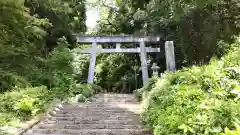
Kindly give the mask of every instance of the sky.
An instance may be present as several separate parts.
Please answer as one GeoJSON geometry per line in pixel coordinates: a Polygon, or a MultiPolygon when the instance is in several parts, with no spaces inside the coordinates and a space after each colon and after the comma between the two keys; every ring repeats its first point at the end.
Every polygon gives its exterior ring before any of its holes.
{"type": "Polygon", "coordinates": [[[94,28],[97,24],[97,20],[98,21],[100,17],[99,16],[99,10],[96,8],[90,8],[92,9],[87,9],[87,12],[86,13],[87,17],[86,24],[89,29],[90,29],[94,28]]]}
{"type": "MultiPolygon", "coordinates": [[[[100,14],[103,12],[108,12],[106,11],[105,11],[103,7],[100,7],[99,3],[98,5],[99,1],[100,0],[86,0],[88,4],[87,7],[86,15],[87,17],[86,23],[88,30],[88,32],[93,30],[97,24],[97,21],[101,20],[100,19],[100,14]]],[[[105,4],[109,5],[114,6],[115,4],[114,0],[105,0],[105,2],[104,0],[105,4]]]]}

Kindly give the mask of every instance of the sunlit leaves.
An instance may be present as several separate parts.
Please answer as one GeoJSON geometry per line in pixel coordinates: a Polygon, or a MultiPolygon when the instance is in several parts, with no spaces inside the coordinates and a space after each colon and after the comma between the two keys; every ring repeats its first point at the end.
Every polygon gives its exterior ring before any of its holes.
{"type": "Polygon", "coordinates": [[[135,19],[133,20],[142,21],[146,19],[146,15],[147,15],[145,12],[145,11],[138,9],[136,13],[134,15],[133,17],[135,19]]]}
{"type": "Polygon", "coordinates": [[[115,0],[117,5],[120,6],[122,1],[123,0],[115,0]]]}

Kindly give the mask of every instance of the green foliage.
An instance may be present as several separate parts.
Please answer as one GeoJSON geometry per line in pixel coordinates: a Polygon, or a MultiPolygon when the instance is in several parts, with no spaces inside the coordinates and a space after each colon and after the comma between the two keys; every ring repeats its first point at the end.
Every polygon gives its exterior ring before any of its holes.
{"type": "Polygon", "coordinates": [[[89,84],[85,85],[77,84],[75,89],[73,90],[73,94],[76,95],[81,94],[87,98],[92,96],[94,92],[94,89],[91,88],[89,84]]]}
{"type": "Polygon", "coordinates": [[[34,116],[48,109],[45,106],[50,104],[54,99],[58,98],[63,100],[72,95],[71,92],[75,87],[75,83],[72,64],[73,58],[72,51],[67,47],[71,46],[66,42],[66,38],[59,39],[57,43],[57,47],[50,52],[44,44],[44,37],[48,33],[44,30],[47,29],[51,26],[47,18],[40,19],[35,16],[31,16],[23,2],[9,1],[0,1],[1,13],[0,26],[0,30],[4,32],[0,36],[0,49],[1,53],[0,58],[1,58],[0,71],[1,72],[0,79],[0,101],[1,99],[0,108],[1,112],[0,115],[0,126],[16,126],[20,123],[30,119],[34,116]],[[37,87],[44,85],[47,87],[37,87]],[[33,88],[30,86],[37,86],[33,88]]]}
{"type": "Polygon", "coordinates": [[[4,117],[1,117],[0,121],[0,125],[10,124],[14,118],[17,118],[21,120],[26,120],[31,118],[45,109],[44,106],[47,103],[49,103],[51,96],[51,92],[46,89],[46,87],[42,86],[41,87],[29,88],[21,89],[17,89],[11,92],[6,92],[2,94],[0,94],[0,107],[1,113],[2,115],[7,114],[10,116],[8,118],[4,117]],[[8,120],[6,122],[6,119],[10,119],[8,120]]]}
{"type": "Polygon", "coordinates": [[[150,1],[145,11],[147,15],[145,19],[147,22],[147,26],[150,32],[156,32],[166,34],[167,38],[175,41],[176,47],[177,60],[182,62],[178,63],[183,65],[182,61],[187,64],[200,64],[208,62],[213,56],[218,56],[220,57],[227,52],[229,45],[223,42],[224,41],[232,42],[231,37],[239,33],[239,19],[238,12],[240,8],[239,6],[239,2],[235,0],[226,1],[222,0],[217,1],[217,0],[204,1],[200,0],[188,1],[181,1],[181,3],[176,0],[156,0],[154,1],[150,1]]]}
{"type": "Polygon", "coordinates": [[[64,97],[64,93],[66,93],[72,90],[75,86],[75,82],[73,74],[73,68],[71,64],[72,64],[73,58],[71,51],[67,47],[68,45],[64,38],[59,40],[59,46],[54,49],[47,60],[48,65],[49,69],[47,70],[52,71],[47,73],[51,75],[50,77],[52,77],[47,79],[50,79],[48,86],[53,87],[55,87],[54,90],[60,92],[58,93],[63,93],[63,96],[61,97],[64,97]]]}
{"type": "Polygon", "coordinates": [[[73,1],[45,0],[35,1],[37,0],[0,0],[1,17],[0,22],[0,65],[0,88],[2,92],[13,88],[14,87],[25,87],[27,84],[37,86],[45,85],[49,88],[56,85],[53,74],[58,75],[63,71],[69,74],[72,73],[71,64],[69,60],[73,57],[69,48],[75,44],[72,34],[72,32],[76,32],[80,33],[85,31],[85,5],[84,0],[73,1]],[[65,36],[65,39],[58,39],[65,36]]]}
{"type": "Polygon", "coordinates": [[[10,92],[7,92],[0,94],[0,111],[1,109],[0,116],[0,126],[4,126],[6,125],[15,127],[15,126],[19,125],[19,123],[29,120],[40,113],[44,112],[48,109],[49,105],[55,99],[61,99],[65,101],[69,100],[72,97],[76,97],[74,96],[78,95],[78,100],[82,102],[87,100],[87,98],[88,98],[94,94],[98,93],[102,90],[101,89],[100,87],[95,85],[81,84],[76,84],[78,85],[74,86],[67,91],[68,90],[61,90],[61,88],[65,88],[66,89],[66,87],[57,87],[53,89],[48,90],[45,86],[37,87],[18,88],[10,92]]]}
{"type": "Polygon", "coordinates": [[[83,93],[82,92],[85,87],[85,86],[80,84],[76,84],[75,90],[74,88],[72,92],[75,96],[76,95],[83,93]]]}
{"type": "Polygon", "coordinates": [[[76,74],[75,78],[78,82],[79,83],[85,83],[87,82],[89,65],[90,58],[88,54],[75,54],[74,57],[73,63],[72,63],[74,70],[74,74],[76,74]]]}
{"type": "Polygon", "coordinates": [[[67,73],[73,73],[73,69],[72,65],[73,57],[71,50],[67,48],[70,45],[66,42],[66,38],[60,38],[58,44],[58,45],[50,54],[47,60],[50,70],[56,70],[63,71],[67,73]]]}
{"type": "MultiPolygon", "coordinates": [[[[174,42],[177,68],[181,68],[184,66],[201,65],[209,63],[212,58],[215,57],[220,58],[232,47],[228,44],[233,42],[233,37],[239,34],[240,25],[239,16],[239,9],[240,11],[239,1],[235,0],[191,0],[193,1],[185,0],[180,1],[178,0],[122,0],[110,1],[101,0],[95,1],[96,6],[100,7],[101,13],[101,19],[97,27],[98,31],[93,34],[105,35],[132,34],[137,36],[150,35],[148,36],[157,35],[162,36],[163,41],[160,42],[160,46],[164,45],[164,40],[173,40],[174,42]]],[[[135,87],[132,83],[138,82],[133,79],[134,75],[131,68],[127,70],[116,70],[127,65],[132,67],[136,65],[138,69],[140,66],[132,63],[140,63],[138,57],[133,57],[126,55],[114,54],[108,57],[101,57],[98,61],[97,69],[99,69],[96,76],[96,82],[100,85],[108,88],[105,89],[115,91],[120,90],[122,85],[124,84],[124,76],[127,76],[128,84],[129,88],[135,87]],[[122,64],[118,64],[120,58],[122,64]],[[122,74],[123,76],[118,77],[118,74],[122,74]],[[130,76],[126,75],[125,73],[130,73],[130,76]],[[110,59],[113,62],[109,62],[110,59]],[[138,62],[132,62],[136,60],[138,62]],[[131,60],[131,66],[129,64],[131,60]]],[[[156,62],[161,68],[161,73],[166,69],[165,58],[158,54],[147,54],[150,56],[150,61],[156,62]]],[[[155,47],[154,43],[148,46],[155,47]]]]}
{"type": "MultiPolygon", "coordinates": [[[[194,67],[183,69],[174,73],[165,73],[165,75],[155,83],[151,83],[149,93],[147,96],[143,97],[143,106],[146,110],[142,115],[144,121],[152,127],[155,135],[163,135],[167,134],[176,135],[190,134],[195,135],[202,135],[206,134],[210,135],[221,134],[239,134],[234,123],[236,119],[239,119],[240,115],[240,111],[239,107],[240,103],[239,98],[240,84],[239,71],[239,67],[238,63],[239,59],[237,53],[240,49],[238,47],[229,52],[229,54],[224,57],[220,61],[212,60],[209,65],[198,67],[192,66],[194,67]],[[229,131],[234,130],[236,131],[229,131]]],[[[235,43],[239,45],[239,41],[235,43]]]]}
{"type": "Polygon", "coordinates": [[[32,113],[33,107],[33,105],[35,101],[33,98],[28,97],[24,97],[22,100],[18,101],[16,105],[14,106],[16,106],[15,109],[23,113],[32,113]]]}
{"type": "Polygon", "coordinates": [[[140,73],[140,71],[138,67],[139,64],[137,60],[138,56],[134,54],[107,54],[103,54],[98,57],[98,61],[97,61],[95,78],[96,80],[96,84],[109,91],[110,92],[124,92],[122,93],[132,92],[135,88],[136,90],[136,83],[140,86],[141,86],[141,82],[140,77],[142,76],[134,76],[140,73]],[[136,69],[133,68],[135,67],[136,69]]]}
{"type": "Polygon", "coordinates": [[[14,131],[11,127],[16,127],[22,122],[24,122],[45,111],[50,103],[56,98],[64,100],[74,95],[72,92],[76,86],[76,82],[74,79],[74,71],[72,63],[74,58],[72,52],[69,48],[73,47],[75,44],[73,33],[82,33],[86,31],[85,20],[85,0],[66,1],[62,0],[0,0],[0,54],[0,128],[0,134],[2,133],[3,127],[7,127],[7,130],[14,131]]]}
{"type": "MultiPolygon", "coordinates": [[[[50,25],[47,19],[39,19],[35,16],[30,16],[28,9],[24,6],[23,1],[19,0],[15,1],[11,0],[7,1],[1,0],[0,3],[1,10],[0,31],[3,31],[0,35],[0,53],[1,53],[0,57],[1,61],[0,68],[1,74],[3,77],[6,72],[6,76],[10,76],[11,73],[12,79],[18,76],[23,76],[23,68],[29,65],[34,65],[35,63],[34,61],[39,54],[39,50],[43,47],[39,43],[46,34],[43,27],[47,27],[50,25]]],[[[3,89],[6,90],[9,87],[3,89]]],[[[25,76],[21,78],[26,78],[25,76]]],[[[10,89],[11,85],[9,85],[10,89]]]]}
{"type": "Polygon", "coordinates": [[[78,83],[72,92],[74,95],[82,94],[83,95],[87,98],[91,97],[93,94],[96,94],[102,91],[102,88],[99,86],[92,84],[87,84],[85,85],[79,84],[78,83]]]}
{"type": "Polygon", "coordinates": [[[240,127],[239,122],[234,123],[235,125],[235,129],[233,130],[228,129],[230,128],[225,128],[224,133],[219,134],[222,135],[239,135],[240,133],[240,127]]]}
{"type": "Polygon", "coordinates": [[[89,87],[91,86],[87,86],[83,89],[82,94],[86,97],[90,97],[94,94],[94,90],[89,87]]]}
{"type": "Polygon", "coordinates": [[[1,74],[0,72],[0,91],[5,91],[9,89],[12,89],[16,87],[25,87],[29,85],[29,84],[26,79],[20,76],[15,75],[11,73],[2,72],[1,74]]]}
{"type": "Polygon", "coordinates": [[[147,87],[144,87],[137,90],[133,90],[135,91],[133,92],[136,98],[140,101],[147,95],[145,94],[149,94],[147,93],[152,90],[155,86],[156,82],[158,81],[159,77],[155,76],[153,76],[149,81],[149,83],[147,87]]]}
{"type": "Polygon", "coordinates": [[[77,102],[85,102],[86,101],[86,97],[82,94],[78,94],[80,95],[77,95],[77,102]]]}
{"type": "Polygon", "coordinates": [[[101,92],[102,90],[102,88],[101,87],[94,84],[76,84],[75,88],[70,91],[70,93],[71,97],[74,97],[72,98],[74,101],[83,102],[88,100],[88,98],[89,98],[95,94],[97,94],[101,92]]]}
{"type": "Polygon", "coordinates": [[[101,88],[99,85],[91,84],[89,84],[91,89],[95,90],[94,91],[94,95],[95,94],[102,92],[103,92],[102,86],[101,88]]]}
{"type": "Polygon", "coordinates": [[[46,29],[47,33],[48,31],[48,36],[44,38],[46,45],[47,49],[52,50],[56,45],[58,38],[60,38],[64,36],[67,37],[67,41],[73,46],[74,46],[74,38],[73,33],[82,33],[86,31],[86,27],[85,22],[86,18],[85,11],[85,0],[66,1],[64,0],[26,0],[24,4],[24,5],[30,9],[31,13],[31,14],[35,14],[41,18],[46,18],[51,22],[52,26],[53,27],[47,28],[46,29]]]}
{"type": "MultiPolygon", "coordinates": [[[[238,0],[228,0],[230,1],[222,0],[180,0],[132,0],[116,1],[115,6],[111,6],[110,2],[104,2],[104,0],[99,0],[98,4],[102,6],[103,14],[99,26],[98,34],[124,34],[145,35],[158,35],[163,36],[162,40],[173,40],[175,45],[176,63],[177,67],[188,66],[199,64],[205,64],[209,62],[212,57],[220,57],[227,53],[230,43],[234,42],[232,37],[239,34],[240,26],[240,19],[239,15],[240,5],[238,0]]],[[[158,58],[157,63],[161,66],[161,70],[164,71],[166,66],[162,59],[158,58]]]]}

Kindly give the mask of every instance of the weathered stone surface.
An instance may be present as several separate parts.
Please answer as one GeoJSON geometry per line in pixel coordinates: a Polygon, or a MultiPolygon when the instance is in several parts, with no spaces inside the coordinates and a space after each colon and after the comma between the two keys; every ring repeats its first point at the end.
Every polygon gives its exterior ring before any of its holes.
{"type": "Polygon", "coordinates": [[[151,135],[151,132],[149,130],[145,130],[140,120],[139,113],[140,106],[139,105],[134,98],[133,95],[127,94],[101,94],[94,96],[96,100],[89,103],[68,104],[64,104],[59,107],[54,112],[50,113],[50,116],[42,120],[39,124],[35,126],[30,130],[22,135],[151,135]]]}
{"type": "Polygon", "coordinates": [[[98,43],[137,43],[143,40],[145,42],[159,42],[161,38],[160,36],[84,36],[76,35],[77,42],[80,43],[90,44],[94,41],[98,43]]]}
{"type": "Polygon", "coordinates": [[[173,41],[166,41],[165,44],[165,49],[166,63],[167,70],[170,72],[175,72],[176,70],[175,59],[174,46],[173,41]]]}
{"type": "MultiPolygon", "coordinates": [[[[138,53],[142,52],[140,50],[140,48],[123,48],[107,49],[98,48],[97,47],[96,52],[101,53],[138,53]]],[[[161,48],[156,48],[146,47],[146,52],[149,53],[154,53],[161,52],[160,49],[161,48]]],[[[79,53],[90,54],[94,51],[91,49],[87,49],[83,50],[79,49],[76,49],[76,53],[79,53]]]]}
{"type": "Polygon", "coordinates": [[[62,130],[56,129],[47,130],[41,129],[39,129],[35,131],[37,132],[31,132],[24,134],[27,135],[50,135],[48,134],[55,135],[151,135],[151,132],[147,130],[141,129],[90,129],[92,130],[88,129],[75,130],[61,129],[62,130]]]}

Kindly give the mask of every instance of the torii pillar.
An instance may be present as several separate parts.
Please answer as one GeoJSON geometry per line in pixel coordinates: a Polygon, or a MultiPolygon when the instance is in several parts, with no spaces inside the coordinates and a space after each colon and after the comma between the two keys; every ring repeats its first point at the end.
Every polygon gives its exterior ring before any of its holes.
{"type": "Polygon", "coordinates": [[[148,72],[147,57],[146,49],[145,44],[143,39],[140,43],[140,55],[141,65],[142,73],[143,85],[146,86],[148,85],[149,77],[148,72]]]}

